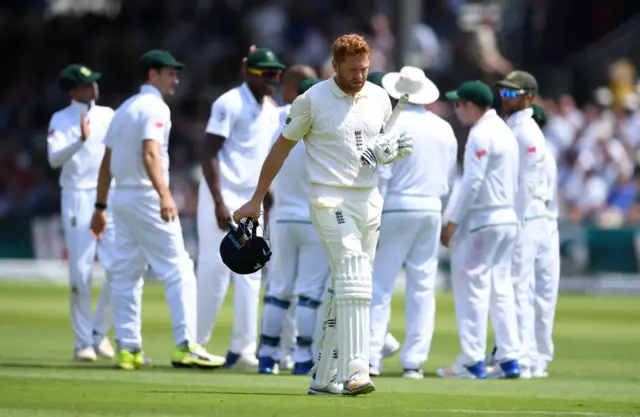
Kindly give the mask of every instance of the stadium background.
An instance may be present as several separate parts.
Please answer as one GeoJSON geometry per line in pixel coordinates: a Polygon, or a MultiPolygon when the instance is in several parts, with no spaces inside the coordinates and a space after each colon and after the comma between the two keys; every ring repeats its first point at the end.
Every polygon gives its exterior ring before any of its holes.
{"type": "MultiPolygon", "coordinates": [[[[640,98],[637,70],[640,64],[640,2],[629,0],[513,0],[491,1],[438,0],[248,0],[21,0],[0,6],[0,50],[4,83],[0,86],[0,277],[66,280],[65,251],[60,228],[58,173],[48,167],[46,155],[47,124],[52,113],[66,105],[69,99],[57,88],[57,74],[67,63],[82,62],[103,73],[100,103],[114,108],[138,88],[136,61],[141,52],[154,47],[166,48],[187,64],[175,99],[171,101],[173,124],[171,142],[171,187],[179,207],[189,250],[195,257],[197,241],[195,230],[196,187],[200,174],[197,156],[211,102],[223,92],[241,81],[240,62],[251,44],[273,48],[285,63],[312,64],[325,77],[331,76],[330,51],[332,39],[344,32],[365,33],[374,50],[371,70],[395,71],[405,64],[421,66],[442,91],[453,88],[466,79],[481,79],[491,84],[513,68],[527,69],[539,78],[542,102],[550,118],[545,133],[555,147],[560,170],[562,262],[564,289],[640,290],[638,275],[640,206],[640,98]]],[[[462,151],[466,134],[454,119],[450,106],[440,102],[428,107],[454,124],[462,151]]],[[[446,276],[447,254],[443,250],[443,271],[446,276]]]]}

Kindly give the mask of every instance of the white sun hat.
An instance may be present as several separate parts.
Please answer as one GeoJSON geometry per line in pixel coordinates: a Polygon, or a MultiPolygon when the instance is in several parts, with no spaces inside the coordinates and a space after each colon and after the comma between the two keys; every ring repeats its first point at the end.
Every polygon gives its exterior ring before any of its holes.
{"type": "Polygon", "coordinates": [[[438,100],[440,93],[436,86],[425,74],[420,68],[409,66],[405,66],[398,72],[389,72],[382,78],[381,82],[383,87],[392,98],[398,99],[405,93],[409,94],[409,102],[413,104],[422,105],[431,104],[438,100]]]}

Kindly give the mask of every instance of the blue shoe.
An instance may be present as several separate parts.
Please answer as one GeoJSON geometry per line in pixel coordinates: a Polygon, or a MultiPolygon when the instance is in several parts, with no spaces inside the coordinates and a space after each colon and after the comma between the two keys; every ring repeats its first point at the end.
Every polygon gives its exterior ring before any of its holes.
{"type": "Polygon", "coordinates": [[[258,368],[258,359],[253,355],[240,355],[231,351],[228,351],[224,367],[229,368],[253,372],[257,372],[258,368]]]}
{"type": "Polygon", "coordinates": [[[518,361],[516,360],[511,360],[504,362],[500,363],[500,367],[504,374],[504,378],[509,379],[515,379],[520,378],[521,373],[518,361]]]}
{"type": "Polygon", "coordinates": [[[314,365],[313,360],[308,360],[310,361],[302,362],[296,362],[294,365],[292,372],[293,375],[309,375],[314,365]]]}
{"type": "Polygon", "coordinates": [[[476,379],[486,379],[488,375],[487,374],[485,362],[481,360],[476,363],[472,365],[466,366],[465,364],[465,367],[471,374],[475,376],[476,379]]]}
{"type": "Polygon", "coordinates": [[[258,358],[259,365],[258,366],[258,374],[264,374],[275,375],[279,373],[278,362],[272,358],[267,356],[263,356],[258,358]]]}

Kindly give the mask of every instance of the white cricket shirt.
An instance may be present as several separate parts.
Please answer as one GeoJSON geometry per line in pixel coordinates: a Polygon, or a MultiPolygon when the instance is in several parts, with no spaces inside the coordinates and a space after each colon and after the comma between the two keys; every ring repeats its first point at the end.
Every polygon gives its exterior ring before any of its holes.
{"type": "Polygon", "coordinates": [[[341,90],[333,77],[313,86],[293,102],[287,121],[282,133],[286,139],[297,141],[304,139],[306,150],[311,195],[322,194],[319,190],[329,190],[339,192],[338,188],[368,192],[377,186],[378,176],[367,169],[361,169],[361,155],[380,132],[384,123],[389,117],[392,111],[389,97],[384,89],[366,81],[361,91],[354,97],[341,90]]]}
{"type": "Polygon", "coordinates": [[[451,125],[440,117],[428,111],[422,106],[408,104],[397,119],[394,129],[408,132],[413,139],[413,151],[411,156],[386,165],[379,165],[380,186],[386,182],[385,193],[381,187],[381,192],[385,198],[383,212],[411,210],[418,210],[441,211],[442,207],[441,198],[448,196],[456,174],[457,142],[451,125]]]}
{"type": "Polygon", "coordinates": [[[554,220],[558,220],[558,192],[557,169],[557,164],[553,154],[552,146],[549,142],[545,148],[544,168],[546,181],[547,197],[546,195],[547,206],[546,204],[548,218],[554,220]]]}
{"type": "Polygon", "coordinates": [[[546,207],[544,203],[547,195],[544,162],[546,151],[546,140],[538,125],[532,117],[533,111],[530,107],[513,114],[507,119],[507,123],[515,135],[519,148],[519,183],[515,209],[519,220],[535,218],[546,215],[546,207]]]}
{"type": "MultiPolygon", "coordinates": [[[[308,201],[309,189],[309,180],[306,163],[306,150],[303,141],[299,141],[290,152],[274,181],[272,187],[274,195],[274,206],[272,210],[271,218],[276,220],[299,221],[310,222],[310,218],[308,201]]],[[[273,143],[279,137],[281,129],[283,128],[289,115],[290,105],[285,105],[280,108],[280,121],[281,127],[274,136],[273,143]]]]}
{"type": "Polygon", "coordinates": [[[458,224],[470,214],[470,230],[489,225],[513,223],[517,221],[516,213],[513,209],[518,185],[518,166],[519,162],[518,145],[512,131],[502,119],[497,115],[495,110],[488,110],[470,130],[464,154],[464,173],[460,184],[458,196],[451,202],[450,221],[458,224]]]}
{"type": "MultiPolygon", "coordinates": [[[[278,108],[270,99],[264,99],[262,105],[257,101],[246,82],[222,95],[212,104],[210,117],[206,127],[206,133],[223,137],[225,141],[218,154],[220,170],[220,184],[222,192],[245,201],[249,200],[252,196],[258,183],[261,167],[269,152],[273,137],[279,129],[279,113],[278,108]]],[[[206,180],[202,178],[208,191],[206,180]]]]}
{"type": "Polygon", "coordinates": [[[97,181],[99,170],[104,153],[105,147],[104,143],[105,135],[115,112],[108,107],[92,104],[90,111],[87,104],[73,100],[69,106],[53,114],[49,124],[47,143],[48,161],[53,169],[62,168],[59,180],[60,185],[62,189],[92,189],[97,187],[97,181]],[[82,112],[89,124],[90,135],[84,143],[81,140],[81,128],[80,121],[82,112]]]}
{"type": "Polygon", "coordinates": [[[105,143],[111,150],[111,162],[110,169],[117,188],[127,187],[144,188],[154,188],[146,172],[142,154],[142,144],[144,140],[154,140],[160,144],[164,182],[169,187],[169,158],[168,153],[169,135],[171,127],[170,111],[159,90],[150,85],[146,84],[140,87],[140,92],[126,100],[116,111],[108,132],[105,143]]]}

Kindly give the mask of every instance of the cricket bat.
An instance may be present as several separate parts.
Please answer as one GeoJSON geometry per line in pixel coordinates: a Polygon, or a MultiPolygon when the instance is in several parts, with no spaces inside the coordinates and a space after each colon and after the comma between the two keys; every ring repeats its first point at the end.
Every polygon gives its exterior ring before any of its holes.
{"type": "Polygon", "coordinates": [[[385,123],[382,129],[382,133],[390,131],[395,123],[400,114],[407,103],[409,99],[409,95],[405,92],[400,98],[397,103],[392,112],[389,118],[385,123]]]}

